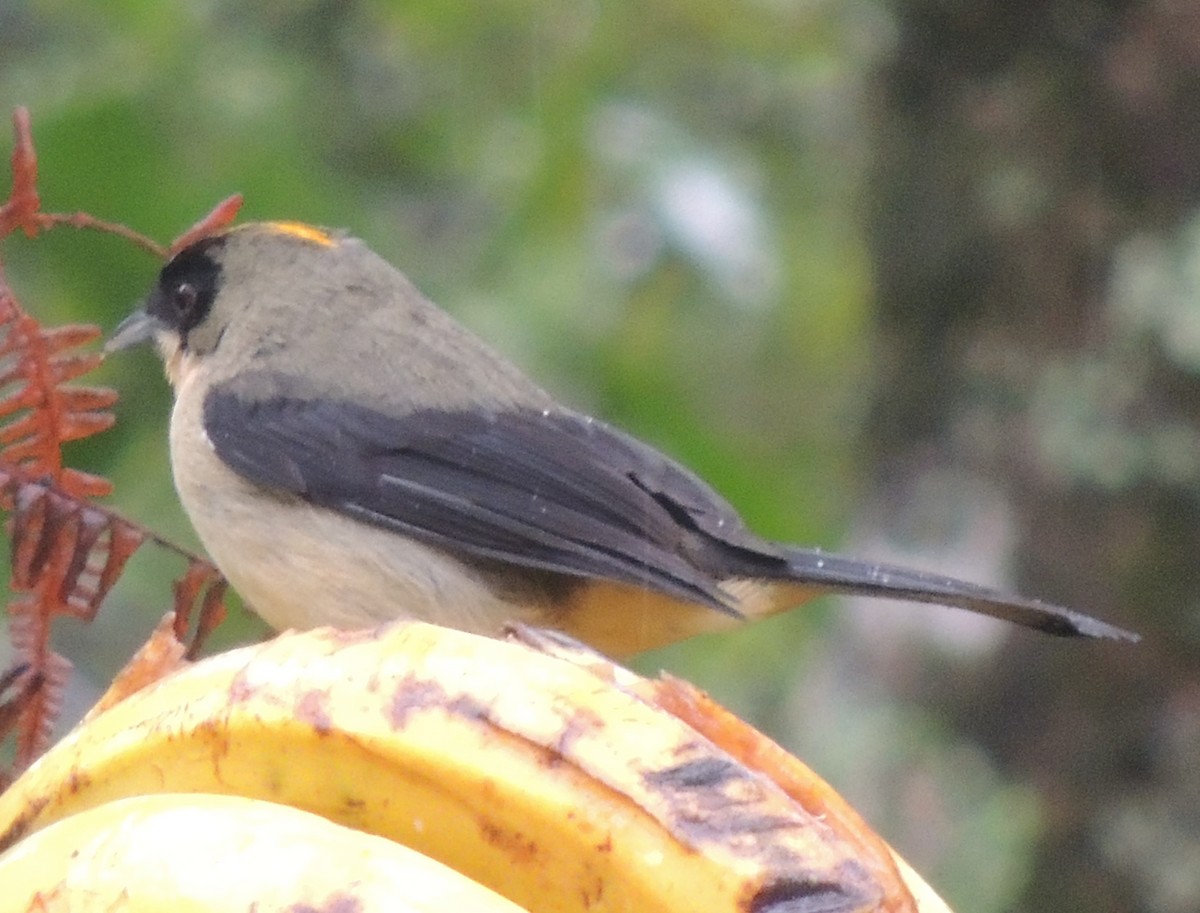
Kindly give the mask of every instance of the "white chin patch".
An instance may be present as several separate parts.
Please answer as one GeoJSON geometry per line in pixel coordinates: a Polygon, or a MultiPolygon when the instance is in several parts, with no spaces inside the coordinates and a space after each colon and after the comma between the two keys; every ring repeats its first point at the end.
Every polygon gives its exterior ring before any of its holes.
{"type": "Polygon", "coordinates": [[[165,373],[172,387],[177,390],[191,370],[194,358],[184,351],[181,346],[177,335],[173,333],[159,333],[156,337],[156,341],[164,366],[165,373]]]}

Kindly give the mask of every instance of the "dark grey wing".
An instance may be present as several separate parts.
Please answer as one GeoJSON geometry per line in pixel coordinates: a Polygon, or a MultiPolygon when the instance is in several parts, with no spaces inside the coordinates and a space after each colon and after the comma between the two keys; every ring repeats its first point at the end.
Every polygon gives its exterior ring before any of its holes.
{"type": "Polygon", "coordinates": [[[459,554],[578,577],[609,579],[646,587],[733,615],[740,614],[716,584],[732,576],[792,581],[830,590],[957,606],[1057,635],[1137,639],[1125,631],[1070,610],[939,575],[768,543],[748,531],[734,510],[702,481],[653,449],[604,424],[569,412],[513,411],[498,413],[429,410],[397,417],[344,402],[281,396],[252,401],[219,386],[206,397],[203,424],[220,458],[244,478],[459,554]]]}
{"type": "Polygon", "coordinates": [[[782,570],[787,562],[746,532],[735,512],[703,483],[656,452],[604,424],[567,412],[518,411],[502,413],[426,410],[399,418],[346,402],[285,397],[249,400],[219,386],[205,398],[204,427],[220,458],[246,479],[460,554],[571,575],[607,579],[644,586],[734,615],[739,614],[716,583],[736,571],[738,549],[720,546],[709,530],[723,538],[747,537],[747,555],[782,570]]]}

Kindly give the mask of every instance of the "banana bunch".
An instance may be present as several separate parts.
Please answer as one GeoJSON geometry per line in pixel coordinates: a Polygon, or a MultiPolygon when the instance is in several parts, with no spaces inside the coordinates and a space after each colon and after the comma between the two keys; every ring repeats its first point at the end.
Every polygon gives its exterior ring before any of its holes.
{"type": "Polygon", "coordinates": [[[503,642],[418,623],[397,623],[371,632],[315,630],[224,653],[174,673],[93,715],[25,772],[0,798],[0,912],[152,910],[400,910],[681,913],[801,913],[805,911],[945,911],[945,907],[831,789],[787,753],[684,682],[643,679],[571,641],[528,629],[503,642]]]}

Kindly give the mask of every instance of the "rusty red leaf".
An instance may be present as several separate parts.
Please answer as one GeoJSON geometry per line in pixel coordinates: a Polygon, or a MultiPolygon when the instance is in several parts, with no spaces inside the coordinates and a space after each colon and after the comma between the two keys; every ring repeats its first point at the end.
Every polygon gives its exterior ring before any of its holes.
{"type": "Polygon", "coordinates": [[[228,226],[236,218],[245,198],[240,194],[233,194],[220,202],[206,215],[174,240],[169,247],[169,253],[173,255],[183,248],[228,226]]]}

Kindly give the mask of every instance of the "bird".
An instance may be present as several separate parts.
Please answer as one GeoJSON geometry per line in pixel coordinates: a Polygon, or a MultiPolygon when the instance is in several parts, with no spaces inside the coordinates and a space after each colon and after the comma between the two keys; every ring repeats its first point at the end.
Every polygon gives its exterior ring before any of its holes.
{"type": "Polygon", "coordinates": [[[617,658],[788,610],[826,593],[841,593],[940,604],[991,616],[1054,635],[1136,641],[1136,635],[1077,611],[930,572],[865,561],[756,536],[724,497],[682,465],[622,430],[562,405],[508,360],[426,298],[398,269],[350,234],[290,221],[243,223],[192,241],[167,260],[145,300],[114,330],[105,347],[110,354],[145,342],[156,345],[174,394],[168,437],[175,488],[204,548],[245,602],[276,630],[331,626],[357,629],[405,617],[497,637],[512,623],[553,628],[617,658]]]}

